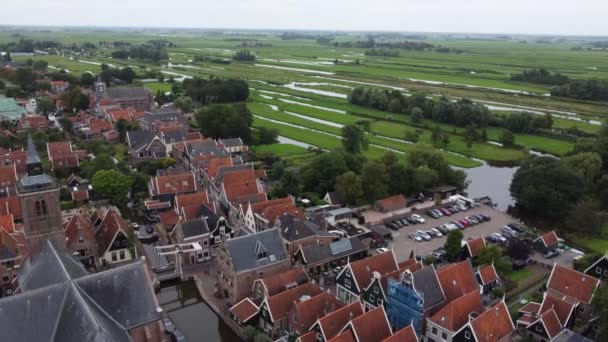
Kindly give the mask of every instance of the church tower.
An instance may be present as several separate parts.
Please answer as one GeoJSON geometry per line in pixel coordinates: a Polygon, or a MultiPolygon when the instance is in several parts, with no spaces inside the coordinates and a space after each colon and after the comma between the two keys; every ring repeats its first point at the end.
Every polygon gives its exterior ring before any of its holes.
{"type": "Polygon", "coordinates": [[[54,241],[57,246],[65,246],[65,237],[62,224],[59,193],[60,189],[58,185],[54,179],[43,172],[41,161],[31,136],[29,136],[27,146],[27,175],[20,179],[17,186],[17,190],[21,205],[23,216],[23,229],[30,248],[36,248],[43,241],[49,239],[54,241]]]}

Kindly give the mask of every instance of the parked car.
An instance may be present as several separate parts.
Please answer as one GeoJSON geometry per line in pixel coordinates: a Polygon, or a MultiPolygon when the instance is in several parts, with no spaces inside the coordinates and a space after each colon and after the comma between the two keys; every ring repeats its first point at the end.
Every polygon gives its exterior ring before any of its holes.
{"type": "Polygon", "coordinates": [[[383,253],[388,252],[388,249],[383,247],[381,248],[377,248],[376,251],[378,254],[382,254],[383,253]]]}
{"type": "Polygon", "coordinates": [[[461,211],[460,210],[457,206],[452,205],[447,207],[449,211],[453,213],[457,213],[461,211]]]}
{"type": "Polygon", "coordinates": [[[549,259],[550,259],[559,255],[560,254],[559,251],[555,250],[549,250],[544,254],[544,258],[549,259]]]}
{"type": "Polygon", "coordinates": [[[419,229],[416,233],[423,239],[426,241],[430,241],[432,238],[429,234],[424,231],[420,230],[419,229]]]}
{"type": "Polygon", "coordinates": [[[458,228],[462,230],[463,229],[465,229],[465,226],[459,222],[458,221],[454,221],[449,223],[458,227],[458,228]]]}
{"type": "Polygon", "coordinates": [[[448,227],[444,224],[445,225],[442,225],[435,228],[438,229],[442,234],[447,235],[449,232],[450,231],[448,227]]]}
{"type": "Polygon", "coordinates": [[[393,223],[394,224],[399,228],[403,227],[404,225],[398,220],[394,220],[393,223]]]}
{"type": "Polygon", "coordinates": [[[414,214],[410,216],[419,223],[424,223],[426,222],[424,218],[423,219],[420,215],[416,214],[414,214]]]}
{"type": "Polygon", "coordinates": [[[440,260],[441,260],[446,253],[446,251],[442,248],[438,248],[430,253],[430,255],[440,260]]]}
{"type": "Polygon", "coordinates": [[[486,221],[491,221],[491,216],[484,214],[480,214],[480,216],[482,216],[485,222],[486,221]]]}
{"type": "Polygon", "coordinates": [[[186,342],[186,339],[182,332],[176,329],[171,334],[171,338],[173,342],[186,342]]]}
{"type": "Polygon", "coordinates": [[[458,204],[456,204],[456,207],[461,211],[467,211],[469,208],[466,206],[458,204]]]}
{"type": "Polygon", "coordinates": [[[508,240],[503,236],[499,233],[493,233],[490,235],[489,236],[494,238],[497,242],[495,243],[503,244],[507,243],[508,240]]]}
{"type": "Polygon", "coordinates": [[[404,218],[402,218],[398,220],[404,225],[402,226],[409,226],[409,222],[404,218]]]}
{"type": "Polygon", "coordinates": [[[479,223],[481,223],[485,222],[485,220],[483,216],[476,214],[475,215],[471,215],[476,219],[477,219],[479,223]]]}
{"type": "Polygon", "coordinates": [[[479,222],[479,220],[475,217],[473,215],[465,217],[465,221],[466,220],[472,223],[473,224],[478,224],[479,222]]]}
{"type": "Polygon", "coordinates": [[[430,230],[436,237],[441,237],[444,235],[436,228],[434,228],[430,230]]]}
{"type": "Polygon", "coordinates": [[[466,228],[472,225],[471,224],[468,220],[462,219],[457,221],[464,226],[466,228]]]}
{"type": "Polygon", "coordinates": [[[415,232],[413,232],[408,235],[409,238],[414,240],[418,242],[421,242],[422,241],[422,237],[418,234],[415,232]]]}
{"type": "Polygon", "coordinates": [[[441,217],[445,215],[440,211],[441,210],[436,209],[431,209],[431,211],[435,213],[438,217],[441,217]]]}
{"type": "Polygon", "coordinates": [[[444,208],[439,208],[438,210],[442,212],[444,215],[445,216],[451,216],[452,214],[448,209],[444,208]]]}
{"type": "Polygon", "coordinates": [[[390,222],[392,223],[388,223],[386,226],[395,231],[398,231],[399,230],[399,226],[398,226],[394,223],[390,222]]]}
{"type": "Polygon", "coordinates": [[[523,227],[518,224],[514,223],[511,223],[506,225],[507,226],[515,231],[519,233],[524,233],[525,231],[523,227]]]}
{"type": "Polygon", "coordinates": [[[430,217],[436,219],[440,218],[439,217],[435,212],[431,210],[427,210],[426,212],[425,210],[425,214],[430,217]]]}
{"type": "Polygon", "coordinates": [[[411,224],[418,224],[419,222],[411,216],[410,216],[405,219],[411,224]]]}
{"type": "Polygon", "coordinates": [[[501,232],[503,233],[506,233],[510,235],[514,238],[516,238],[520,235],[515,230],[508,226],[504,226],[501,228],[501,232]]]}
{"type": "Polygon", "coordinates": [[[175,326],[171,319],[167,317],[166,317],[162,319],[162,320],[164,327],[164,329],[166,333],[170,333],[174,331],[175,330],[175,326]]]}

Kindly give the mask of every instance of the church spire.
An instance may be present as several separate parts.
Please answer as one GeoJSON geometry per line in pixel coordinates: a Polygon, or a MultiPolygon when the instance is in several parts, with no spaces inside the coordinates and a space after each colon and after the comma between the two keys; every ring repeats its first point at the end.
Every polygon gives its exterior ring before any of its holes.
{"type": "Polygon", "coordinates": [[[28,135],[27,148],[27,156],[26,160],[27,166],[27,171],[29,176],[39,175],[42,174],[42,168],[41,161],[39,156],[32,138],[31,134],[28,135]]]}

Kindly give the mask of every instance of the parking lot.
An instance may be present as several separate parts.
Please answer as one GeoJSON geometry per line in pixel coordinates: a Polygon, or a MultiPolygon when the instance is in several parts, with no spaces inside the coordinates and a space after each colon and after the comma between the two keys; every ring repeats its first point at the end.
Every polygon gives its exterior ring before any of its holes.
{"type": "Polygon", "coordinates": [[[482,214],[491,216],[491,221],[485,222],[468,227],[462,231],[465,239],[486,236],[492,233],[499,232],[501,227],[509,223],[516,222],[516,220],[504,213],[488,206],[478,204],[473,208],[463,212],[456,213],[451,216],[444,216],[437,219],[432,218],[425,214],[423,210],[417,213],[427,221],[422,224],[411,225],[401,228],[397,231],[393,231],[393,241],[389,243],[388,248],[393,249],[398,261],[406,260],[412,251],[417,255],[424,257],[434,250],[443,246],[446,240],[446,236],[440,237],[436,237],[429,241],[424,241],[418,242],[408,237],[409,234],[418,230],[429,230],[442,224],[457,220],[463,219],[467,216],[474,214],[482,214]]]}

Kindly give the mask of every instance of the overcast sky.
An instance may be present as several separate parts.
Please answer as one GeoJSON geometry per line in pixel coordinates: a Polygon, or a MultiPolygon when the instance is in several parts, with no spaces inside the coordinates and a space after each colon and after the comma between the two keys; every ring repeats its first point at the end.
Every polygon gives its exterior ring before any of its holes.
{"type": "Polygon", "coordinates": [[[75,0],[0,0],[2,19],[0,24],[33,25],[173,27],[280,29],[367,30],[504,33],[608,35],[608,0],[371,0],[162,0],[105,0],[97,1],[75,0]]]}

